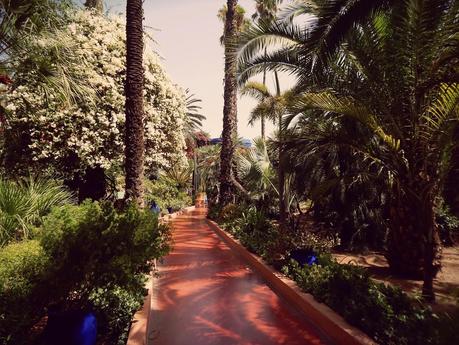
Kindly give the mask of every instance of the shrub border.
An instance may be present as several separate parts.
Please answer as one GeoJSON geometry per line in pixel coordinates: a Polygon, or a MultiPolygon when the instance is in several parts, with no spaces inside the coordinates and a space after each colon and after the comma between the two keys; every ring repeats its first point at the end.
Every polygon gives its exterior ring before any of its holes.
{"type": "Polygon", "coordinates": [[[263,277],[272,290],[306,315],[311,321],[315,325],[327,335],[335,344],[342,345],[376,345],[378,344],[362,331],[350,325],[339,315],[327,306],[316,301],[312,295],[302,292],[295,282],[265,263],[263,259],[247,250],[239,241],[219,227],[214,221],[207,219],[207,222],[217,235],[225,241],[229,247],[247,262],[257,273],[263,277]]]}

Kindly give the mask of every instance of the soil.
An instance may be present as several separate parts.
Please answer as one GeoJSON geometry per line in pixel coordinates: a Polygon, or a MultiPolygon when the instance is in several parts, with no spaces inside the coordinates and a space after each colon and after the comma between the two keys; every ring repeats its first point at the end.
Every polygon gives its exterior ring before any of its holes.
{"type": "MultiPolygon", "coordinates": [[[[436,294],[437,300],[436,304],[432,306],[435,311],[442,311],[459,310],[459,245],[451,247],[443,248],[442,267],[434,282],[434,289],[436,294]]],[[[416,296],[420,296],[422,284],[421,280],[408,280],[395,277],[391,275],[387,262],[382,253],[372,252],[362,254],[339,252],[333,254],[337,261],[344,264],[353,264],[367,268],[370,272],[375,280],[399,286],[405,291],[416,296]]]]}

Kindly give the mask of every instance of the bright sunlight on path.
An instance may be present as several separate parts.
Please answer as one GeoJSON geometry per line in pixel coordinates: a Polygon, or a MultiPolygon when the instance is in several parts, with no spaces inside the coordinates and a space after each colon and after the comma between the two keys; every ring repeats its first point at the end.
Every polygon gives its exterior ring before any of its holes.
{"type": "Polygon", "coordinates": [[[173,221],[174,229],[174,250],[159,267],[160,275],[154,283],[154,294],[150,328],[149,345],[259,345],[286,344],[290,345],[327,344],[318,334],[317,330],[306,321],[304,317],[291,308],[282,300],[257,276],[253,273],[207,225],[204,214],[195,213],[183,215],[173,221]]]}

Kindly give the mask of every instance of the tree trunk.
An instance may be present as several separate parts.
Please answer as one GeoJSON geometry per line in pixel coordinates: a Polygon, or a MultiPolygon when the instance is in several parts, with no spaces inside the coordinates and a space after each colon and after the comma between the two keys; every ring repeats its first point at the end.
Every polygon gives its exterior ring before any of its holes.
{"type": "MultiPolygon", "coordinates": [[[[263,114],[261,117],[261,137],[264,142],[265,140],[265,118],[263,114]]],[[[263,72],[263,85],[266,86],[266,73],[267,75],[266,67],[263,72]]],[[[267,54],[267,49],[266,46],[264,51],[265,57],[267,54]]]]}
{"type": "Polygon", "coordinates": [[[401,193],[397,191],[390,210],[390,229],[387,242],[388,246],[386,255],[391,271],[396,275],[406,278],[416,279],[424,281],[423,290],[423,297],[429,301],[434,301],[433,284],[433,280],[440,268],[441,248],[437,225],[435,224],[434,203],[432,197],[420,198],[421,192],[413,194],[416,196],[400,196],[401,193]]]}
{"type": "Polygon", "coordinates": [[[232,169],[235,143],[237,128],[237,94],[236,71],[235,60],[231,53],[232,45],[237,37],[237,33],[235,12],[237,4],[237,0],[227,0],[227,11],[225,23],[225,75],[224,98],[223,121],[222,143],[221,152],[220,187],[220,194],[219,203],[223,206],[231,202],[233,198],[233,173],[232,169]]]}
{"type": "Polygon", "coordinates": [[[97,12],[103,13],[103,0],[86,0],[85,5],[88,8],[93,8],[97,10],[97,12]]]}
{"type": "MultiPolygon", "coordinates": [[[[285,199],[285,178],[286,180],[285,172],[284,151],[283,142],[282,115],[280,112],[278,120],[278,128],[279,150],[279,165],[278,170],[279,208],[279,224],[281,228],[281,232],[285,230],[287,218],[287,207],[285,199]]],[[[281,93],[279,80],[277,72],[274,72],[276,88],[276,93],[279,98],[281,93]]]]}
{"type": "Polygon", "coordinates": [[[143,118],[144,114],[143,101],[144,72],[143,65],[143,0],[127,0],[126,24],[126,48],[127,52],[126,65],[126,76],[125,93],[126,97],[125,110],[126,115],[125,136],[125,200],[132,201],[143,207],[143,184],[144,162],[144,131],[143,118]]]}

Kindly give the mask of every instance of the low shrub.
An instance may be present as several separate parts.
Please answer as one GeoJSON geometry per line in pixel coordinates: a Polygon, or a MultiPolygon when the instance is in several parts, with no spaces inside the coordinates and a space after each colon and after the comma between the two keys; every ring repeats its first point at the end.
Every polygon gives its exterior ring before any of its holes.
{"type": "Polygon", "coordinates": [[[265,213],[252,206],[248,206],[244,204],[237,205],[233,204],[229,204],[222,208],[214,207],[209,210],[208,217],[217,221],[221,227],[239,239],[241,243],[251,251],[259,255],[268,261],[271,261],[278,244],[279,238],[279,234],[277,226],[265,215],[265,213]]]}
{"type": "MultiPolygon", "coordinates": [[[[129,331],[130,326],[130,322],[134,313],[142,307],[144,300],[144,294],[142,289],[127,289],[116,285],[101,287],[93,290],[88,298],[97,317],[99,325],[99,331],[103,336],[104,343],[116,345],[125,345],[129,331]]],[[[144,286],[144,280],[139,278],[140,286],[144,286]]]]}
{"type": "Polygon", "coordinates": [[[444,245],[450,246],[454,244],[454,237],[456,237],[459,229],[459,219],[451,211],[448,205],[442,200],[440,200],[439,205],[435,208],[436,220],[438,226],[440,237],[444,245]]]}
{"type": "MultiPolygon", "coordinates": [[[[23,286],[32,288],[24,289],[24,293],[18,295],[17,290],[4,290],[2,296],[0,328],[1,344],[13,344],[17,345],[26,343],[25,335],[33,324],[45,315],[45,307],[52,304],[60,305],[62,309],[93,309],[100,315],[99,327],[103,331],[101,336],[110,336],[110,343],[115,344],[126,335],[126,328],[134,310],[141,304],[144,291],[145,276],[150,270],[149,260],[163,256],[169,249],[170,232],[167,226],[159,224],[157,217],[148,210],[141,210],[131,205],[123,213],[118,213],[110,203],[86,202],[79,206],[69,205],[54,209],[44,220],[42,226],[36,230],[38,241],[29,242],[30,249],[40,261],[39,270],[35,261],[27,261],[18,250],[14,250],[8,246],[0,251],[0,257],[7,255],[13,263],[23,262],[23,271],[19,270],[20,279],[24,280],[23,286]],[[16,319],[25,319],[22,323],[15,322],[16,319]],[[35,271],[35,275],[28,274],[35,271]]],[[[14,276],[15,265],[9,264],[1,276],[14,276]]],[[[27,245],[26,241],[17,245],[27,245]]]]}
{"type": "Polygon", "coordinates": [[[317,300],[326,304],[341,315],[351,324],[361,329],[379,343],[387,345],[405,345],[438,344],[438,336],[434,326],[436,318],[429,308],[425,307],[419,302],[410,297],[399,288],[374,282],[366,270],[357,266],[339,264],[328,255],[320,255],[316,265],[300,267],[294,259],[282,270],[297,282],[304,291],[312,294],[317,300]]]}
{"type": "Polygon", "coordinates": [[[238,223],[240,230],[236,235],[240,240],[243,245],[253,252],[259,255],[269,262],[271,261],[275,250],[278,246],[279,236],[278,228],[267,218],[263,212],[257,210],[256,208],[252,207],[242,213],[242,216],[237,223],[238,223]]]}
{"type": "Polygon", "coordinates": [[[153,181],[148,181],[146,184],[146,198],[149,205],[153,200],[158,205],[163,213],[167,213],[167,209],[170,207],[173,211],[177,211],[192,204],[192,200],[190,196],[183,190],[179,186],[174,184],[171,180],[163,178],[153,181]]]}
{"type": "Polygon", "coordinates": [[[8,245],[0,250],[0,344],[4,344],[8,343],[15,344],[24,341],[25,334],[19,334],[19,341],[15,342],[11,338],[15,330],[27,330],[32,324],[38,320],[38,316],[45,305],[42,299],[46,296],[43,287],[43,278],[51,262],[49,257],[41,246],[39,242],[35,240],[29,240],[8,245]]]}
{"type": "Polygon", "coordinates": [[[218,217],[220,213],[221,209],[218,203],[209,203],[208,211],[207,214],[207,218],[208,218],[214,221],[218,222],[218,217]]]}

